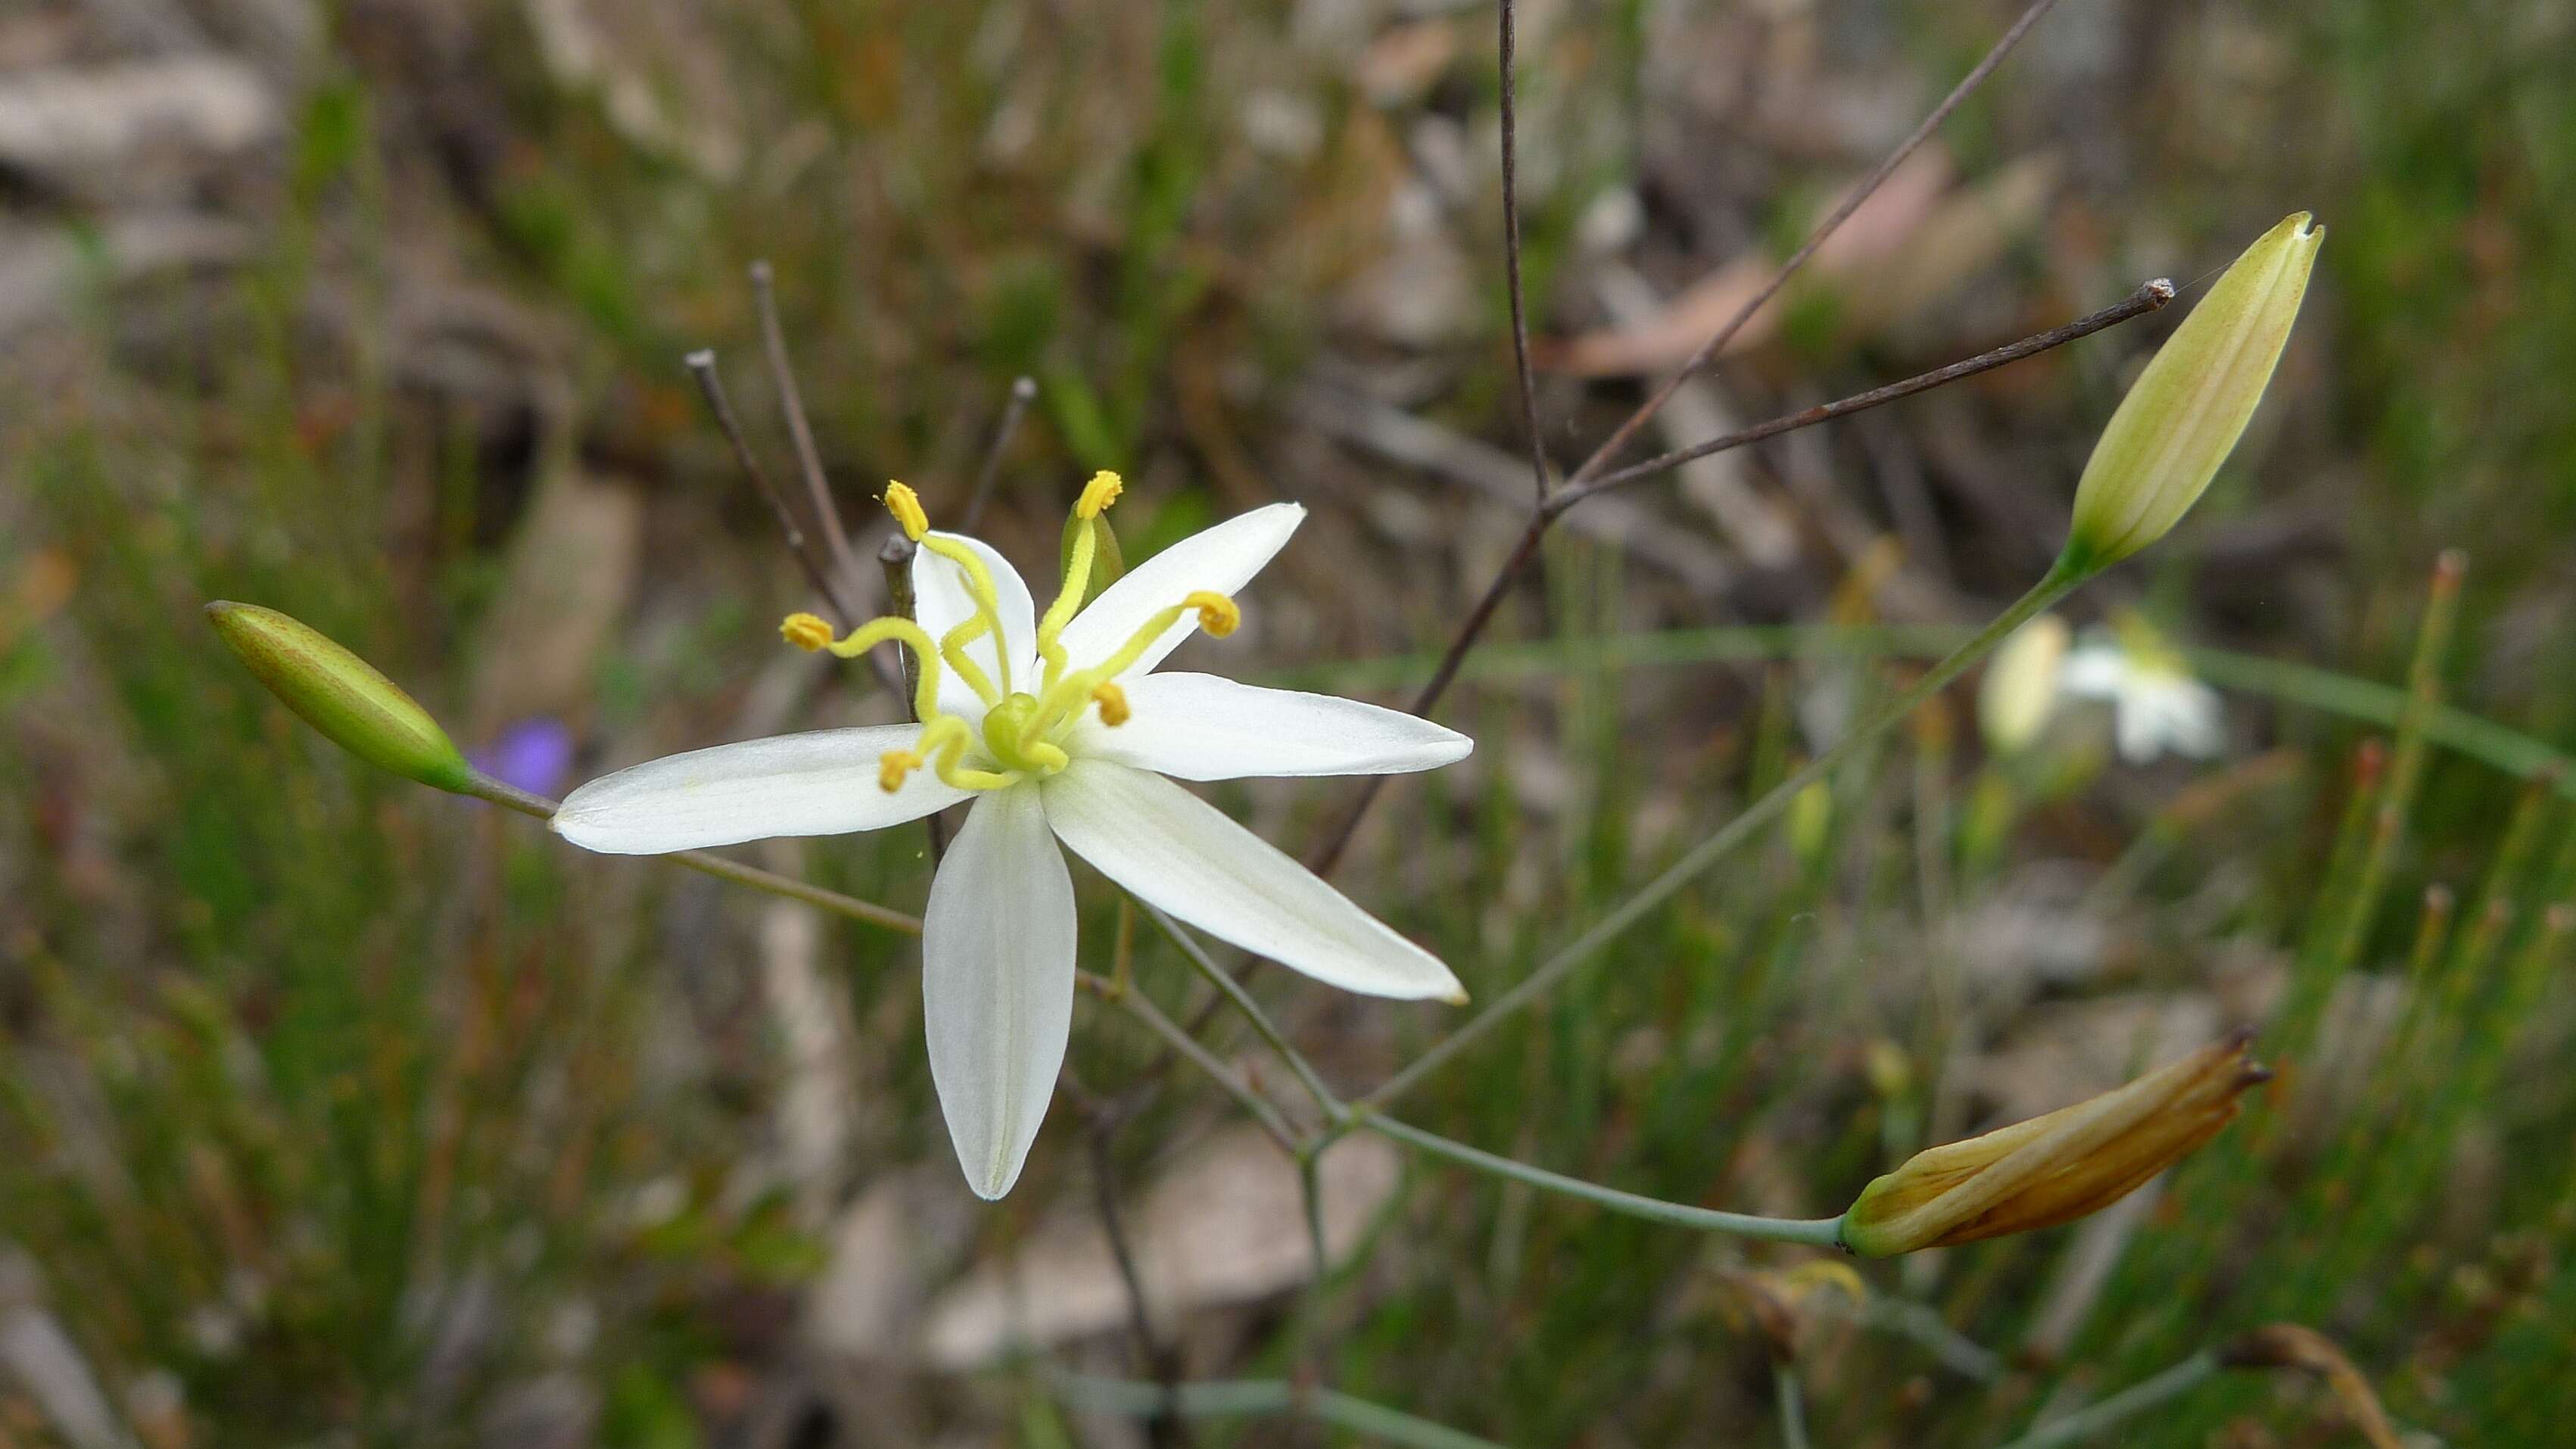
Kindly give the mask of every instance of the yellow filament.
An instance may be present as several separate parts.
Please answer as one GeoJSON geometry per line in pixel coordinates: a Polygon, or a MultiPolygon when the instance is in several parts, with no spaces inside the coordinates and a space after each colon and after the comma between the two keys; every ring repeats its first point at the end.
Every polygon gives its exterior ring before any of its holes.
{"type": "Polygon", "coordinates": [[[1132,716],[1124,689],[1115,682],[1101,682],[1091,692],[1091,699],[1097,704],[1099,718],[1105,726],[1116,727],[1124,724],[1132,716]]]}
{"type": "Polygon", "coordinates": [[[883,494],[883,502],[895,519],[907,538],[917,543],[921,541],[928,529],[927,517],[916,492],[902,482],[890,480],[883,494]]]}
{"type": "Polygon", "coordinates": [[[805,612],[797,612],[785,617],[780,626],[781,637],[788,643],[806,652],[815,652],[827,647],[833,640],[834,634],[830,625],[818,616],[805,612]]]}
{"type": "Polygon", "coordinates": [[[969,623],[979,623],[993,635],[1000,676],[998,690],[990,682],[980,683],[981,672],[971,673],[962,665],[964,645],[981,634],[963,632],[966,626],[951,632],[948,638],[960,652],[951,662],[988,707],[1012,691],[1009,653],[998,616],[998,595],[991,576],[982,559],[961,541],[952,536],[923,534],[915,537],[920,547],[957,564],[965,572],[977,615],[969,623]]]}
{"type": "Polygon", "coordinates": [[[1087,591],[1090,572],[1096,559],[1097,545],[1092,528],[1078,529],[1069,555],[1059,593],[1038,624],[1035,646],[1044,663],[1042,687],[1051,689],[1061,677],[1068,663],[1059,636],[1077,611],[1087,591]]]}
{"type": "MultiPolygon", "coordinates": [[[[1045,665],[1041,688],[1053,689],[1069,665],[1059,637],[1085,598],[1099,549],[1095,529],[1085,526],[1075,529],[1059,594],[1037,626],[1036,648],[1045,665]]],[[[1122,493],[1124,484],[1118,474],[1102,469],[1085,486],[1074,508],[1075,520],[1084,523],[1095,522],[1122,493]]]]}
{"type": "Polygon", "coordinates": [[[1003,696],[966,652],[966,646],[992,629],[992,624],[987,614],[979,608],[978,614],[949,631],[940,641],[940,650],[949,665],[988,709],[1003,696]]]}
{"type": "MultiPolygon", "coordinates": [[[[888,615],[871,621],[836,641],[827,640],[823,646],[840,658],[855,658],[879,644],[891,640],[910,648],[916,657],[918,676],[915,694],[915,713],[926,720],[936,713],[941,651],[924,630],[912,620],[888,615]]],[[[806,618],[820,626],[823,622],[810,615],[791,616],[782,626],[782,634],[803,647],[800,637],[809,631],[788,632],[806,618]]],[[[828,625],[822,631],[828,636],[828,625]]]]}

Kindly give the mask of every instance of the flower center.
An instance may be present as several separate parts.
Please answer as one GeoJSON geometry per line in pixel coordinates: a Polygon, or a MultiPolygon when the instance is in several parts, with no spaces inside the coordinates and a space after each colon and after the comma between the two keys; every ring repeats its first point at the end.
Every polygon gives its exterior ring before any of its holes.
{"type": "Polygon", "coordinates": [[[983,560],[959,539],[932,533],[915,491],[898,482],[889,484],[883,500],[913,543],[959,565],[975,609],[973,615],[936,641],[913,620],[891,616],[873,620],[836,641],[827,622],[807,612],[790,615],[781,625],[782,638],[806,650],[824,649],[848,659],[889,640],[913,651],[917,662],[916,715],[925,723],[910,749],[888,751],[881,759],[880,788],[894,793],[912,772],[929,765],[952,788],[983,791],[1062,771],[1071,761],[1060,740],[1085,711],[1095,707],[1104,726],[1119,727],[1130,718],[1129,700],[1116,679],[1171,629],[1191,614],[1211,637],[1226,637],[1240,624],[1240,608],[1224,594],[1196,590],[1148,617],[1117,650],[1089,668],[1072,669],[1060,637],[1085,599],[1107,525],[1101,515],[1123,489],[1117,475],[1103,471],[1089,482],[1075,506],[1060,593],[1037,627],[1036,648],[1043,665],[1036,693],[1012,690],[1011,665],[1000,624],[998,593],[983,560]],[[980,730],[938,707],[938,684],[943,661],[986,707],[980,730]],[[1000,675],[998,684],[966,654],[967,646],[990,634],[1000,675]],[[979,734],[983,753],[998,770],[970,767],[964,758],[979,734]]]}

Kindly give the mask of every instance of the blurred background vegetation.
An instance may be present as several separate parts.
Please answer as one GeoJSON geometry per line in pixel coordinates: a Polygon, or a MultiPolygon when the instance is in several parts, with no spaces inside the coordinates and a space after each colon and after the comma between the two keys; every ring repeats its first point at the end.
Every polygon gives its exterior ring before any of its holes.
{"type": "MultiPolygon", "coordinates": [[[[1063,1099],[1011,1199],[981,1208],[957,1180],[924,1070],[913,944],[634,861],[576,856],[524,822],[370,775],[305,732],[220,651],[196,610],[218,596],[288,609],[361,651],[535,789],[694,744],[896,715],[870,680],[777,645],[804,587],[678,364],[711,345],[774,475],[790,475],[744,267],[768,259],[822,456],[867,550],[889,475],[955,519],[1014,377],[1038,382],[983,531],[1034,565],[1090,469],[1124,471],[1127,555],[1262,501],[1302,499],[1314,516],[1249,597],[1233,664],[1400,701],[1510,543],[1525,505],[1501,277],[1492,9],[1444,0],[18,0],[0,27],[0,1442],[80,1445],[1133,1443],[1146,1429],[1061,1392],[1045,1365],[1145,1371],[1090,1203],[1101,1171],[1129,1198],[1160,1337],[1190,1377],[1299,1375],[1509,1444],[1767,1442],[1776,1386],[1741,1283],[1798,1261],[1469,1177],[1355,1138],[1325,1164],[1337,1272],[1308,1294],[1292,1172],[1189,1077],[1100,1144],[1063,1099]]],[[[2193,284],[2291,209],[2329,224],[2319,283],[2255,432],[2183,530],[2070,605],[2079,627],[2135,608],[2227,688],[2222,754],[2128,766],[2080,714],[2018,757],[1990,756],[1961,694],[1415,1101],[1424,1125],[1538,1164],[1683,1202],[1819,1216],[1916,1147],[2071,1101],[2247,1020],[2284,1071],[2226,1139],[2130,1205],[2082,1226],[1867,1267],[1867,1302],[1799,1324],[1797,1359],[1817,1443],[1989,1445],[2264,1322],[2299,1321],[2340,1343],[2408,1432],[2479,1445],[2562,1442],[2576,1345],[2569,959],[2545,908],[2576,893],[2576,849],[2548,745],[2576,732],[2576,12],[2561,4],[2069,0],[1668,420],[1674,444],[1913,373],[2112,303],[2150,275],[2193,284]],[[2470,557],[2456,631],[2419,652],[2427,574],[2443,547],[2470,557]],[[2412,659],[2463,716],[2395,710],[2412,659]]],[[[1471,763],[1392,791],[1342,881],[1490,998],[1902,678],[1925,628],[1978,622],[2046,566],[2093,432],[2177,309],[1959,386],[1715,460],[1579,513],[1444,716],[1480,739],[1471,763]]],[[[1898,0],[1529,0],[1522,9],[1523,202],[1547,449],[1576,460],[1992,41],[2011,8],[1898,0]]],[[[2347,1402],[2306,1377],[2231,1373],[2119,1432],[2133,1444],[2351,1442],[2347,1402]]],[[[1259,988],[1338,1082],[1364,1089],[1447,1019],[1264,976],[1259,988]]],[[[928,879],[920,834],[759,846],[747,858],[912,910],[928,879]]],[[[1292,849],[1348,807],[1336,786],[1217,790],[1292,849]]],[[[1109,1091],[1146,1070],[1154,1043],[1086,1006],[1073,1071],[1109,1091]]],[[[1206,1442],[1332,1442],[1341,1431],[1277,1420],[1193,1427],[1206,1442]]],[[[1136,970],[1177,1014],[1195,983],[1146,931],[1136,970]]],[[[1215,1047],[1277,1072],[1222,1019],[1215,1047]]]]}

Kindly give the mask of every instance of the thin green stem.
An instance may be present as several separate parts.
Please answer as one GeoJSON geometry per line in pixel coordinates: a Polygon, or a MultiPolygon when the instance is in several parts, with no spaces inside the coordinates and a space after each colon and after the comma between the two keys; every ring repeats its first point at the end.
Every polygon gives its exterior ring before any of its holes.
{"type": "Polygon", "coordinates": [[[1783,1449],[1809,1449],[1800,1382],[1794,1366],[1785,1362],[1775,1362],[1772,1367],[1783,1449]]]}
{"type": "MultiPolygon", "coordinates": [[[[1552,679],[1578,667],[1591,670],[1661,668],[1794,657],[1939,657],[1967,635],[1957,626],[1797,624],[1711,627],[1641,632],[1578,640],[1486,645],[1460,673],[1477,684],[1552,679]]],[[[2204,647],[2184,647],[2180,651],[2197,675],[2209,684],[2386,727],[2396,726],[2407,705],[2406,690],[2294,661],[2204,647]]],[[[2440,705],[2424,721],[2428,740],[2510,775],[2526,779],[2556,770],[2554,787],[2563,798],[2576,799],[2576,758],[2518,730],[2450,705],[2440,705]]],[[[1416,652],[1269,672],[1258,681],[1276,686],[1351,690],[1397,687],[1433,668],[1438,656],[1416,652]]]]}
{"type": "Polygon", "coordinates": [[[1276,1108],[1242,1081],[1212,1054],[1139,992],[1121,989],[1109,980],[1091,972],[1077,972],[1076,985],[1137,1020],[1214,1081],[1239,1103],[1271,1137],[1294,1156],[1302,1150],[1300,1139],[1281,1118],[1276,1108]]]}
{"type": "Polygon", "coordinates": [[[1352,1124],[1478,1171],[1594,1203],[1631,1216],[1670,1224],[1773,1241],[1830,1246],[1837,1244],[1840,1219],[1784,1219],[1699,1208],[1621,1191],[1538,1168],[1474,1148],[1362,1107],[1354,1109],[1352,1124]]]}
{"type": "Polygon", "coordinates": [[[2040,1449],[2076,1442],[2186,1393],[2214,1375],[2219,1367],[2215,1353],[2203,1351],[2148,1379],[2088,1407],[2036,1427],[2002,1449],[2040,1449]]]}
{"type": "Polygon", "coordinates": [[[1367,1106],[1380,1107],[1397,1100],[1457,1054],[1512,1015],[1542,998],[1574,971],[1776,818],[1807,784],[1827,776],[1855,752],[1907,717],[2013,632],[2080,585],[2089,575],[2060,566],[1901,693],[1797,772],[1783,780],[1492,1003],[1364,1099],[1367,1106]]]}
{"type": "Polygon", "coordinates": [[[1178,923],[1154,905],[1138,901],[1143,910],[1203,976],[1231,1002],[1298,1079],[1327,1120],[1339,1122],[1348,1110],[1327,1086],[1316,1069],[1296,1049],[1241,982],[1215,962],[1203,946],[1178,923]]]}
{"type": "MultiPolygon", "coordinates": [[[[691,850],[665,853],[657,857],[739,885],[804,903],[872,926],[918,937],[924,927],[918,917],[702,851],[691,850]]],[[[552,819],[558,802],[477,773],[465,786],[461,793],[540,819],[552,819]]]]}
{"type": "Polygon", "coordinates": [[[1161,1385],[1100,1377],[1049,1367],[1044,1374],[1056,1393],[1085,1409],[1144,1417],[1172,1409],[1184,1418],[1233,1418],[1294,1414],[1407,1449],[1504,1449],[1496,1442],[1330,1389],[1311,1389],[1276,1380],[1209,1380],[1184,1384],[1169,1398],[1161,1385]]]}

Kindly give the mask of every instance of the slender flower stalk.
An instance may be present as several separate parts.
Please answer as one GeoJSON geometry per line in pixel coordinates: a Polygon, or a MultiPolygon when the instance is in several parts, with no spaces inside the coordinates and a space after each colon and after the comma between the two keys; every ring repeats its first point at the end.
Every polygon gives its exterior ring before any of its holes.
{"type": "MultiPolygon", "coordinates": [[[[219,633],[259,680],[319,732],[368,763],[417,782],[550,821],[557,810],[556,802],[527,788],[476,770],[455,748],[443,728],[404,690],[345,648],[292,617],[265,607],[218,601],[206,607],[219,633]]],[[[878,928],[919,935],[923,924],[914,916],[701,851],[689,850],[667,856],[675,863],[735,883],[808,904],[878,928]]]]}
{"type": "Polygon", "coordinates": [[[1352,1124],[1458,1164],[1493,1175],[1587,1201],[1623,1214],[1686,1227],[1761,1239],[1821,1246],[1834,1244],[1840,1219],[1784,1219],[1695,1207],[1622,1191],[1539,1168],[1462,1144],[1364,1107],[1353,1108],[1352,1124]]]}
{"type": "Polygon", "coordinates": [[[780,628],[788,643],[852,658],[892,641],[913,655],[917,724],[813,732],[699,750],[627,769],[576,789],[555,817],[555,830],[579,846],[612,853],[655,853],[752,839],[876,830],[970,801],[973,810],[936,872],[924,920],[924,1000],[931,1071],[960,1161],[975,1192],[996,1199],[1017,1179],[1054,1089],[1070,1030],[1076,950],[1073,888],[1059,842],[1152,908],[1343,989],[1398,999],[1465,999],[1447,966],[1170,779],[1199,780],[1420,771],[1464,758],[1472,742],[1440,725],[1357,701],[1245,686],[1214,675],[1152,671],[1195,631],[1222,639],[1243,617],[1233,597],[1286,542],[1304,516],[1296,504],[1260,508],[1179,543],[1101,586],[1120,563],[1104,517],[1123,485],[1106,471],[1085,485],[1065,534],[1061,588],[1043,615],[1012,565],[977,540],[932,530],[918,495],[893,482],[883,500],[912,544],[913,617],[875,619],[841,636],[813,615],[792,615],[780,628]]]}
{"type": "Polygon", "coordinates": [[[1480,1011],[1364,1098],[1368,1105],[1382,1108],[1405,1095],[1463,1050],[1517,1012],[1540,1001],[1561,982],[1682,889],[1780,817],[1807,786],[1825,779],[1853,755],[1910,715],[2027,622],[2048,610],[2086,578],[2061,563],[1993,620],[1928,669],[1920,678],[1807,764],[1764,794],[1480,1011]]]}

